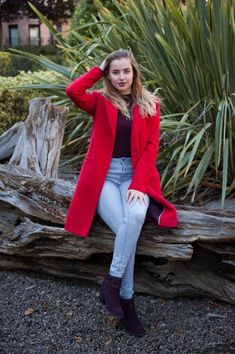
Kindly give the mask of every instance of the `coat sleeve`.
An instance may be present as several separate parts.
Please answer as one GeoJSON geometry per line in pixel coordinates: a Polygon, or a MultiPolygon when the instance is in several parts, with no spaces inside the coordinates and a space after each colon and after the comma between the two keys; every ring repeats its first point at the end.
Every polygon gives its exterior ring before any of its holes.
{"type": "Polygon", "coordinates": [[[151,119],[151,123],[149,135],[145,150],[142,155],[139,159],[135,167],[131,183],[127,189],[132,189],[140,191],[145,193],[149,183],[151,177],[154,171],[159,147],[160,123],[160,105],[158,101],[156,104],[157,108],[156,115],[152,118],[147,119],[151,119]]]}
{"type": "Polygon", "coordinates": [[[90,88],[102,77],[103,73],[101,69],[98,66],[94,67],[86,73],[77,78],[68,85],[66,89],[66,94],[73,102],[78,107],[92,115],[94,114],[96,108],[96,104],[97,96],[95,91],[89,93],[85,91],[90,88]]]}

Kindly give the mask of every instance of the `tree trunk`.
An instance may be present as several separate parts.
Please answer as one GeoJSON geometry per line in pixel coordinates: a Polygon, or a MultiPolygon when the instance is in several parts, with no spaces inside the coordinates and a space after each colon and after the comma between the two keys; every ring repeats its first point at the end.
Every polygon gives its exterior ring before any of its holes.
{"type": "Polygon", "coordinates": [[[68,111],[66,108],[55,107],[46,99],[40,99],[36,98],[30,101],[29,114],[25,122],[17,123],[13,126],[0,137],[0,161],[11,156],[9,163],[11,165],[17,166],[23,169],[31,170],[38,174],[53,177],[57,177],[61,145],[63,140],[66,118],[68,111]]]}
{"type": "MultiPolygon", "coordinates": [[[[68,207],[76,184],[57,177],[59,153],[61,147],[67,110],[52,106],[48,101],[38,99],[31,102],[29,115],[25,122],[18,123],[0,137],[0,159],[10,158],[9,162],[0,166],[0,269],[23,269],[46,272],[58,276],[76,277],[100,284],[111,261],[115,235],[96,214],[89,234],[87,238],[77,237],[65,231],[63,227],[68,207]]],[[[185,296],[208,296],[235,304],[235,216],[234,207],[230,210],[216,210],[186,206],[177,206],[179,218],[179,225],[178,229],[156,228],[150,221],[144,224],[138,244],[135,267],[135,291],[164,297],[185,296]]]]}

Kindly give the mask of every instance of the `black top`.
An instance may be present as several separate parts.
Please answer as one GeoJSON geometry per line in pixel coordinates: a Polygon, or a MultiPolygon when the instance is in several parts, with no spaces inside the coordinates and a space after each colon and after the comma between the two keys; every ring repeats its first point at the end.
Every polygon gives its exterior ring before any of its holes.
{"type": "MultiPolygon", "coordinates": [[[[118,114],[117,124],[116,128],[116,132],[114,148],[112,157],[131,157],[131,138],[132,120],[124,115],[119,111],[118,114]]],[[[131,115],[132,97],[131,93],[126,95],[123,95],[124,100],[127,102],[127,106],[130,113],[131,115]]]]}

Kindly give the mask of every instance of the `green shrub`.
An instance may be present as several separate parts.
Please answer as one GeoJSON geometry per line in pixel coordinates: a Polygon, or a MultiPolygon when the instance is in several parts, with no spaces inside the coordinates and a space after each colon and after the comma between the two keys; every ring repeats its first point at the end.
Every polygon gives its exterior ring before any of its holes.
{"type": "Polygon", "coordinates": [[[0,76],[10,76],[10,74],[12,71],[12,64],[11,55],[9,53],[5,52],[0,52],[0,76]]]}
{"type": "MultiPolygon", "coordinates": [[[[92,25],[95,23],[95,19],[99,20],[99,13],[97,7],[97,0],[80,0],[74,12],[72,19],[72,29],[69,35],[67,40],[70,45],[77,45],[77,36],[93,37],[99,33],[99,28],[92,25]]],[[[110,10],[114,16],[119,15],[119,11],[112,0],[102,0],[102,6],[110,10]]]]}
{"type": "MultiPolygon", "coordinates": [[[[24,44],[26,45],[20,45],[13,47],[16,49],[26,51],[31,53],[34,54],[41,55],[39,54],[46,55],[53,55],[57,53],[58,52],[58,48],[53,44],[46,45],[42,46],[29,44],[24,44]]],[[[3,49],[4,51],[8,51],[9,47],[10,46],[4,46],[3,49]]]]}
{"type": "Polygon", "coordinates": [[[26,73],[21,70],[20,74],[14,77],[0,77],[0,134],[11,127],[15,123],[22,120],[26,120],[28,113],[29,101],[33,98],[38,96],[42,97],[46,97],[45,91],[26,90],[24,91],[12,89],[12,87],[20,85],[30,84],[34,84],[38,83],[38,78],[42,77],[46,80],[56,83],[60,77],[60,75],[53,73],[49,71],[41,71],[35,72],[32,76],[32,73],[26,73]]]}
{"type": "MultiPolygon", "coordinates": [[[[14,76],[18,75],[20,71],[26,71],[24,72],[30,71],[32,72],[40,70],[47,70],[44,67],[37,63],[26,58],[20,57],[22,56],[14,55],[10,52],[8,47],[4,47],[4,51],[0,52],[0,76],[14,76]]],[[[63,56],[55,45],[48,45],[44,46],[32,45],[20,45],[13,48],[15,49],[22,50],[37,55],[41,55],[45,56],[50,59],[59,64],[63,64],[63,56]]]]}

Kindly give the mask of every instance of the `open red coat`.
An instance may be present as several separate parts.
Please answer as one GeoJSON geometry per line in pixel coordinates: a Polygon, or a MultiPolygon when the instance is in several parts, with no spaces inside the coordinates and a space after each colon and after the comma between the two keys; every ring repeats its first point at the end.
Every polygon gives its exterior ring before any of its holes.
{"type": "MultiPolygon", "coordinates": [[[[66,221],[64,229],[76,235],[83,237],[87,236],[94,217],[101,192],[112,157],[112,153],[114,147],[118,110],[100,91],[94,90],[90,93],[85,91],[91,87],[102,77],[103,73],[99,67],[93,67],[92,69],[72,82],[66,89],[67,96],[80,108],[88,112],[93,118],[93,124],[90,143],[88,150],[85,157],[77,184],[67,215],[66,221]]],[[[134,106],[131,139],[131,154],[133,169],[133,177],[128,189],[134,189],[148,194],[150,198],[150,203],[146,217],[146,221],[153,221],[157,227],[177,227],[177,214],[174,206],[170,203],[162,196],[160,188],[160,177],[155,165],[158,152],[159,140],[160,114],[160,107],[158,102],[156,117],[143,119],[141,115],[137,104],[134,106]]]]}

